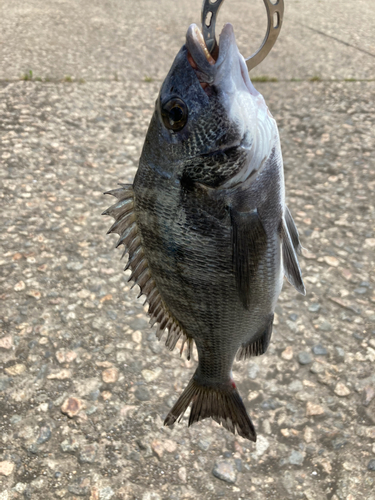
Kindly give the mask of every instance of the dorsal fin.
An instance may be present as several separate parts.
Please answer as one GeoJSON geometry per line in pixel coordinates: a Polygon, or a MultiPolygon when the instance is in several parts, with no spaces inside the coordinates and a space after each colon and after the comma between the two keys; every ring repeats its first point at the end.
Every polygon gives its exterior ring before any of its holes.
{"type": "Polygon", "coordinates": [[[172,351],[181,337],[183,340],[180,356],[187,340],[187,358],[190,359],[192,339],[188,338],[183,328],[178,321],[174,318],[162,298],[157,288],[150,269],[149,268],[146,256],[142,246],[142,242],[138,231],[136,217],[134,201],[134,193],[132,185],[128,185],[122,184],[120,188],[105,193],[116,197],[118,201],[101,214],[112,216],[115,220],[108,233],[113,232],[119,234],[120,238],[117,243],[116,247],[123,245],[125,248],[123,256],[128,253],[129,258],[125,270],[130,269],[131,273],[129,280],[134,282],[133,287],[136,283],[140,288],[140,292],[139,296],[146,295],[146,301],[149,305],[148,313],[151,317],[150,321],[151,325],[158,323],[157,336],[159,341],[166,329],[168,329],[168,335],[165,344],[172,351]]]}

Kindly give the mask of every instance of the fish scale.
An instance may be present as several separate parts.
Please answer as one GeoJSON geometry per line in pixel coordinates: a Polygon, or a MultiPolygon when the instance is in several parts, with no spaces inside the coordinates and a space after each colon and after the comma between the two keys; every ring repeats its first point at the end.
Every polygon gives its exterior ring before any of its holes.
{"type": "Polygon", "coordinates": [[[110,231],[120,234],[119,245],[124,245],[129,257],[130,280],[138,285],[148,304],[151,325],[157,324],[156,336],[160,339],[167,330],[166,346],[172,350],[180,339],[190,358],[192,342],[196,344],[199,361],[193,377],[165,419],[165,425],[171,425],[180,419],[191,403],[189,424],[211,417],[227,429],[251,440],[256,441],[255,430],[232,378],[233,360],[264,354],[271,340],[274,311],[284,275],[301,294],[305,292],[297,257],[300,247],[298,233],[284,199],[283,165],[277,126],[262,97],[254,88],[244,68],[245,61],[238,51],[231,25],[225,25],[220,40],[218,58],[214,64],[206,63],[199,32],[193,24],[188,31],[185,45],[179,52],[161,89],[149,127],[134,183],[110,192],[118,201],[104,213],[116,219],[110,231]],[[196,68],[191,66],[189,59],[194,60],[196,68]]]}

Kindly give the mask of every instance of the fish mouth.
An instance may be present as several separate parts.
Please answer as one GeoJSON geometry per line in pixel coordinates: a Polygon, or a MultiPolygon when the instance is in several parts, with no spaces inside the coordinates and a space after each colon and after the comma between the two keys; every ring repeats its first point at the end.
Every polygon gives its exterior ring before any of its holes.
{"type": "Polygon", "coordinates": [[[224,26],[219,38],[219,42],[216,46],[213,54],[210,53],[207,47],[201,31],[196,24],[190,25],[186,36],[186,46],[188,50],[188,61],[196,72],[200,83],[209,85],[213,83],[220,67],[227,58],[230,49],[237,49],[233,27],[229,22],[224,26]]]}
{"type": "Polygon", "coordinates": [[[243,83],[251,95],[258,95],[258,93],[251,83],[245,61],[239,52],[235,38],[233,26],[229,23],[224,25],[220,35],[219,42],[216,46],[213,55],[209,52],[200,29],[196,24],[190,25],[186,35],[186,45],[188,52],[187,57],[190,64],[195,71],[202,88],[207,92],[208,87],[214,85],[218,87],[231,77],[237,88],[242,87],[243,83]]]}

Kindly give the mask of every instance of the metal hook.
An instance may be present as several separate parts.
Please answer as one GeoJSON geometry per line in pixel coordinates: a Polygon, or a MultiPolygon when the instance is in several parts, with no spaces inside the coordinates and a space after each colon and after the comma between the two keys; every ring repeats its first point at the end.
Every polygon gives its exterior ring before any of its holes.
{"type": "Polygon", "coordinates": [[[216,20],[220,7],[224,0],[203,0],[202,11],[202,33],[208,50],[212,54],[217,45],[215,34],[215,30],[216,20]]]}
{"type": "MultiPolygon", "coordinates": [[[[284,0],[278,0],[275,4],[270,0],[263,0],[267,11],[267,17],[268,23],[266,35],[259,49],[248,58],[246,60],[247,67],[249,72],[264,60],[274,45],[279,35],[282,26],[284,10],[284,0]]],[[[215,25],[218,12],[224,0],[203,0],[202,11],[202,32],[207,48],[212,54],[217,46],[215,35],[215,25]]]]}

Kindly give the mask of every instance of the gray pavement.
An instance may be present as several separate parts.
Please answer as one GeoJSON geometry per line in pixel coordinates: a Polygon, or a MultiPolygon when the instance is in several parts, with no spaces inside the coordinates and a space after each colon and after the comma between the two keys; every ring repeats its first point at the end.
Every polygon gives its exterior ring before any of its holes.
{"type": "MultiPolygon", "coordinates": [[[[158,88],[183,40],[188,24],[199,21],[200,1],[120,2],[25,1],[15,0],[0,3],[0,155],[1,203],[0,266],[0,500],[20,499],[161,500],[167,499],[336,500],[375,500],[375,207],[375,82],[343,81],[347,79],[374,79],[375,34],[370,23],[373,0],[335,3],[287,1],[285,23],[277,47],[253,75],[278,78],[279,82],[255,83],[278,121],[285,164],[287,201],[298,225],[305,250],[301,263],[307,289],[306,297],[298,296],[286,282],[279,302],[273,339],[266,356],[235,364],[234,376],[259,434],[256,446],[207,420],[187,429],[187,417],[172,429],[163,427],[162,420],[189,379],[197,362],[167,351],[147,325],[147,316],[136,290],[129,289],[114,237],[104,236],[111,221],[99,215],[111,202],[101,192],[133,179],[158,88]],[[19,80],[31,69],[32,81],[19,80]],[[328,81],[308,81],[314,76],[328,81]]],[[[262,1],[225,1],[219,21],[231,21],[245,55],[256,49],[266,27],[262,1]]]]}
{"type": "MultiPolygon", "coordinates": [[[[87,0],[73,1],[17,0],[3,1],[0,5],[1,32],[0,57],[0,79],[17,79],[31,70],[35,78],[59,79],[69,76],[77,80],[119,79],[127,81],[138,81],[146,76],[156,79],[163,79],[176,53],[176,48],[183,44],[188,24],[200,22],[200,0],[159,0],[112,0],[104,2],[87,0]]],[[[369,0],[343,0],[338,3],[327,0],[314,1],[286,0],[284,25],[277,45],[261,66],[254,70],[254,75],[265,75],[280,79],[319,77],[323,79],[375,79],[375,50],[373,17],[373,2],[369,0]]],[[[246,57],[256,50],[262,41],[266,28],[266,14],[262,0],[226,0],[220,12],[218,27],[225,22],[233,22],[240,48],[246,57]]]]}

